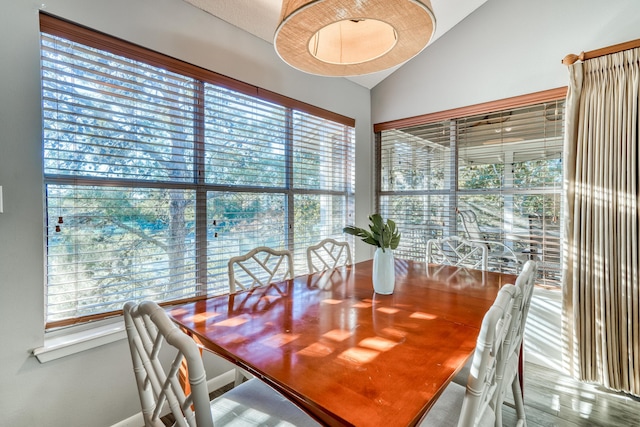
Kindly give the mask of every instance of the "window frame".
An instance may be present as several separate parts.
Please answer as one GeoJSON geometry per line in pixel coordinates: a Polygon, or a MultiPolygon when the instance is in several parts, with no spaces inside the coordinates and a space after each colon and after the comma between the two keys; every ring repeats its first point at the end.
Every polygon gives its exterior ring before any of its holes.
{"type": "MultiPolygon", "coordinates": [[[[44,13],[40,13],[40,32],[59,37],[133,60],[138,61],[195,79],[200,82],[200,99],[204,99],[204,85],[210,84],[242,94],[257,100],[275,104],[286,109],[287,121],[291,127],[293,115],[299,112],[337,123],[345,127],[345,138],[350,138],[353,151],[353,136],[355,129],[355,119],[351,118],[248,84],[122,40],[44,13]]],[[[206,183],[196,175],[190,183],[163,183],[157,187],[181,189],[194,189],[196,193],[196,205],[206,204],[207,194],[211,192],[239,192],[254,191],[283,194],[286,200],[286,216],[289,226],[286,230],[291,229],[294,218],[293,211],[293,200],[296,195],[336,195],[345,197],[348,203],[354,200],[353,181],[353,172],[344,174],[349,182],[342,190],[325,190],[293,188],[294,172],[291,163],[294,142],[289,129],[285,144],[288,148],[285,182],[283,187],[244,186],[240,187],[206,183]]],[[[44,175],[44,184],[70,184],[105,185],[116,184],[122,188],[139,186],[140,182],[129,182],[123,179],[115,179],[102,183],[99,179],[70,178],[44,175]]],[[[81,324],[122,314],[120,310],[53,321],[46,319],[46,300],[45,302],[45,330],[49,331],[63,327],[81,324]]],[[[204,108],[194,108],[195,121],[202,129],[194,134],[194,149],[197,153],[195,157],[199,167],[204,167],[204,149],[198,147],[204,147],[204,108]]],[[[196,244],[196,281],[200,283],[202,273],[207,274],[207,252],[206,243],[196,244]]],[[[206,210],[196,207],[196,233],[207,235],[206,216],[206,210]]],[[[174,304],[206,298],[206,293],[189,298],[173,300],[163,304],[174,304]]],[[[289,249],[293,249],[293,236],[287,235],[285,241],[289,249]]],[[[344,168],[356,168],[353,160],[350,165],[345,161],[344,168]]],[[[152,181],[143,186],[151,188],[157,185],[152,181]]],[[[48,285],[45,278],[45,290],[48,285]]]]}
{"type": "MultiPolygon", "coordinates": [[[[374,124],[375,142],[375,201],[376,211],[381,211],[383,207],[382,198],[397,196],[435,196],[449,199],[448,203],[457,207],[460,198],[493,193],[492,189],[485,190],[460,188],[460,171],[458,163],[459,155],[459,147],[457,123],[465,118],[496,113],[561,101],[566,98],[567,86],[539,92],[438,112],[374,124]],[[383,159],[382,154],[383,132],[411,128],[418,126],[440,124],[444,126],[448,122],[450,130],[450,144],[449,148],[453,153],[445,177],[445,183],[443,189],[408,190],[383,190],[383,159]]],[[[534,190],[515,188],[512,183],[508,186],[502,186],[498,189],[499,195],[513,197],[530,195],[543,197],[548,194],[553,194],[553,190],[539,188],[534,190]]],[[[458,234],[459,230],[458,220],[454,218],[449,218],[447,230],[449,234],[458,234]]]]}

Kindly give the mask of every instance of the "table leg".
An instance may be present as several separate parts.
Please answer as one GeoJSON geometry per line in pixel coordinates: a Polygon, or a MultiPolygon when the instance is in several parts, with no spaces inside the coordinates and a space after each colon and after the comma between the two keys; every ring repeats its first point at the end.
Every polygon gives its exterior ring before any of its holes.
{"type": "Polygon", "coordinates": [[[520,350],[519,358],[518,363],[518,372],[520,387],[521,393],[524,399],[523,377],[524,349],[524,342],[522,342],[520,350]]]}

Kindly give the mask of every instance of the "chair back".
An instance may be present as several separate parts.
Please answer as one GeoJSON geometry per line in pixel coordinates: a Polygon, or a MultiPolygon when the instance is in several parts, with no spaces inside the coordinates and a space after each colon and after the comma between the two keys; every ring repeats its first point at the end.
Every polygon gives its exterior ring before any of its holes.
{"type": "Polygon", "coordinates": [[[521,272],[516,280],[515,286],[521,289],[523,297],[523,317],[521,323],[523,325],[525,324],[532,297],[533,291],[538,270],[538,262],[529,259],[525,264],[521,272]]]}
{"type": "Polygon", "coordinates": [[[238,287],[242,290],[248,290],[257,287],[267,285],[271,283],[293,278],[294,276],[293,258],[291,252],[287,250],[278,250],[263,246],[255,248],[244,255],[231,258],[228,263],[228,272],[230,293],[235,293],[238,287]]]}
{"type": "Polygon", "coordinates": [[[458,266],[475,269],[486,270],[488,265],[488,248],[486,244],[471,241],[458,236],[451,236],[437,239],[431,239],[427,241],[426,250],[426,262],[438,264],[458,266]]]}
{"type": "Polygon", "coordinates": [[[214,427],[210,408],[205,369],[196,342],[177,327],[170,319],[164,310],[154,302],[146,301],[139,303],[127,302],[123,308],[126,329],[144,420],[146,427],[165,427],[160,418],[169,410],[175,418],[175,426],[204,427],[214,427]],[[190,392],[186,396],[179,378],[180,371],[183,360],[186,362],[190,392]],[[163,347],[163,356],[169,353],[171,363],[166,364],[166,359],[160,360],[160,354],[163,347]],[[163,346],[166,341],[169,346],[163,346]]]}
{"type": "Polygon", "coordinates": [[[511,324],[512,308],[520,291],[513,285],[505,285],[501,289],[493,305],[484,316],[473,357],[465,395],[458,424],[459,427],[469,427],[479,425],[492,425],[495,418],[495,398],[500,386],[497,381],[497,365],[503,351],[504,341],[511,324]]]}
{"type": "Polygon", "coordinates": [[[514,305],[512,315],[513,321],[505,339],[505,361],[499,366],[498,377],[503,377],[505,368],[509,358],[519,358],[520,348],[522,344],[525,327],[534,287],[535,279],[537,272],[537,263],[531,260],[526,262],[521,272],[516,280],[515,287],[518,291],[518,297],[514,305]]]}
{"type": "Polygon", "coordinates": [[[478,224],[477,220],[477,216],[473,210],[457,210],[457,213],[459,216],[468,239],[471,240],[485,240],[485,237],[481,231],[478,224]]]}
{"type": "Polygon", "coordinates": [[[331,238],[326,238],[317,244],[307,247],[307,263],[310,274],[324,270],[352,264],[352,259],[349,244],[346,242],[337,241],[331,238]]]}
{"type": "Polygon", "coordinates": [[[518,425],[524,425],[526,417],[522,397],[522,392],[519,374],[522,368],[522,362],[521,351],[526,321],[531,300],[537,271],[537,263],[531,260],[526,262],[516,281],[515,286],[512,291],[515,301],[512,311],[512,323],[507,334],[502,352],[498,360],[497,373],[497,380],[500,385],[496,398],[495,406],[497,410],[497,425],[502,426],[502,418],[501,409],[510,385],[512,390],[518,425]]]}

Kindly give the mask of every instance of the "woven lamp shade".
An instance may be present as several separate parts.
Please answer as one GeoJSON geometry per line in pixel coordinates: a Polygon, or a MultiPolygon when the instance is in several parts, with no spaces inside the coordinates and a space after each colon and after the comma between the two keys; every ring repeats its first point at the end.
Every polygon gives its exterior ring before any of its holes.
{"type": "Polygon", "coordinates": [[[366,74],[384,70],[400,64],[414,57],[428,44],[435,30],[435,19],[431,9],[430,1],[405,0],[283,0],[280,23],[275,33],[274,46],[279,56],[292,67],[308,73],[329,76],[350,76],[366,74]]]}

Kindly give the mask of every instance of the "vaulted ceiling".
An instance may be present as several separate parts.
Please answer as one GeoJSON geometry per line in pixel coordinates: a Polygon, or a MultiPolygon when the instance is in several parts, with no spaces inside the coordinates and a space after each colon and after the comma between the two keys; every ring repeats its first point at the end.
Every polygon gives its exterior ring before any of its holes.
{"type": "MultiPolygon", "coordinates": [[[[196,7],[272,44],[274,35],[279,22],[282,0],[183,0],[196,7]]],[[[487,0],[430,0],[436,20],[436,30],[430,44],[459,23],[487,0]]],[[[365,87],[369,88],[373,87],[400,67],[401,65],[384,71],[347,78],[365,87]]],[[[429,54],[424,51],[420,54],[429,54]]]]}

